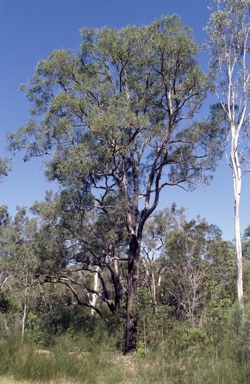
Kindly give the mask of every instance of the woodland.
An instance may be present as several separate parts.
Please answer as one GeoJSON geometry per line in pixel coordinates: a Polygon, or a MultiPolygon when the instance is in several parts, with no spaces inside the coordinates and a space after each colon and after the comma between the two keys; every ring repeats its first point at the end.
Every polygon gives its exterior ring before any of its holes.
{"type": "MultiPolygon", "coordinates": [[[[61,186],[58,192],[48,191],[43,202],[34,202],[32,207],[18,207],[15,216],[9,216],[7,205],[0,205],[0,372],[4,383],[153,383],[180,384],[250,383],[250,263],[250,227],[240,229],[240,197],[243,178],[248,171],[250,130],[249,125],[249,20],[250,0],[214,0],[215,7],[206,27],[208,34],[206,48],[210,54],[209,73],[205,73],[198,64],[197,57],[201,49],[194,40],[190,29],[184,25],[178,15],[167,16],[141,27],[129,26],[120,30],[108,28],[97,29],[85,28],[81,29],[81,45],[78,51],[56,50],[46,59],[38,62],[34,75],[22,87],[32,106],[29,122],[15,133],[8,133],[8,149],[13,152],[22,151],[25,162],[39,156],[46,158],[45,177],[61,186]],[[234,195],[234,215],[235,241],[225,241],[218,226],[199,217],[188,219],[185,207],[178,207],[174,201],[171,206],[160,209],[158,204],[164,190],[180,187],[190,191],[201,185],[210,183],[218,162],[224,156],[231,170],[234,195]],[[217,102],[211,105],[208,115],[201,119],[200,112],[210,94],[217,96],[217,102]]],[[[2,159],[0,171],[3,178],[9,171],[9,159],[2,159]]]]}

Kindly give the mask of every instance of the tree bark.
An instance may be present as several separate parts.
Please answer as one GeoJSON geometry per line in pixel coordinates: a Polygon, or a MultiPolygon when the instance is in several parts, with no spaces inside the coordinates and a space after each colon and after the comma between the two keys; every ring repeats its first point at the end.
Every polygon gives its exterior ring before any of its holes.
{"type": "Polygon", "coordinates": [[[237,292],[239,304],[241,309],[242,309],[244,305],[243,302],[243,275],[242,254],[242,246],[241,241],[240,226],[239,205],[239,201],[235,200],[235,238],[236,244],[237,264],[237,292]]]}
{"type": "Polygon", "coordinates": [[[114,267],[114,278],[115,296],[115,304],[116,308],[120,308],[122,303],[123,293],[123,287],[120,269],[118,261],[118,259],[114,259],[113,261],[114,267]]]}
{"type": "Polygon", "coordinates": [[[137,302],[138,289],[139,275],[140,251],[140,243],[134,234],[131,238],[129,251],[128,262],[128,280],[127,299],[126,322],[126,333],[125,354],[137,351],[136,350],[137,328],[138,315],[137,302]]]}
{"type": "Polygon", "coordinates": [[[243,276],[242,253],[241,233],[240,228],[240,201],[241,183],[241,179],[239,179],[238,174],[234,175],[234,197],[235,201],[234,210],[234,216],[235,238],[236,249],[237,267],[237,294],[239,303],[241,310],[243,307],[243,276]]]}
{"type": "Polygon", "coordinates": [[[239,128],[237,130],[233,123],[231,126],[232,143],[231,141],[231,157],[232,167],[234,186],[234,218],[235,240],[236,249],[237,271],[237,293],[239,304],[241,309],[243,309],[243,277],[242,254],[241,231],[240,228],[240,205],[241,189],[242,177],[240,159],[239,161],[238,145],[239,137],[238,139],[239,132],[239,128]]]}
{"type": "MultiPolygon", "coordinates": [[[[97,267],[96,272],[94,274],[94,291],[98,292],[99,288],[99,282],[98,273],[100,269],[101,268],[97,267]]],[[[90,304],[94,307],[96,307],[97,298],[97,294],[95,293],[93,293],[91,298],[90,300],[90,304]]],[[[92,307],[91,311],[91,315],[94,315],[96,312],[92,307]]]]}

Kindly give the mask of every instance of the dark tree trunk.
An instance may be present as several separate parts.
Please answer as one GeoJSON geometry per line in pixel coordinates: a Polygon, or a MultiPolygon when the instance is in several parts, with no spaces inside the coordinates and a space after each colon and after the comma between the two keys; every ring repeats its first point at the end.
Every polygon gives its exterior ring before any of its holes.
{"type": "Polygon", "coordinates": [[[137,297],[138,291],[139,273],[140,251],[140,243],[135,235],[131,237],[129,252],[128,261],[128,284],[127,297],[126,320],[126,336],[125,353],[128,353],[136,351],[137,328],[138,312],[137,297]]]}
{"type": "Polygon", "coordinates": [[[121,307],[122,303],[123,295],[123,287],[120,269],[119,262],[118,258],[113,260],[114,268],[113,270],[110,266],[109,269],[111,273],[113,283],[115,291],[115,305],[116,309],[121,307]]]}

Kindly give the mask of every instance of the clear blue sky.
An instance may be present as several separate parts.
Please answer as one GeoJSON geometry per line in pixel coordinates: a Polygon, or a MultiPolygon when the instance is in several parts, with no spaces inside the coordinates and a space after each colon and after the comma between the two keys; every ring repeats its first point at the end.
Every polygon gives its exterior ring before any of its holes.
{"type": "MultiPolygon", "coordinates": [[[[201,43],[207,38],[206,34],[203,30],[209,17],[209,12],[207,8],[213,0],[0,0],[0,140],[0,149],[2,156],[5,152],[5,135],[7,131],[14,131],[28,122],[30,105],[24,94],[18,91],[19,85],[27,81],[33,74],[38,60],[47,58],[54,49],[68,48],[77,50],[81,42],[79,30],[85,26],[98,28],[104,26],[119,28],[124,27],[129,24],[137,25],[148,24],[157,18],[175,13],[180,14],[184,23],[193,29],[195,39],[201,43]]],[[[206,218],[209,222],[218,225],[222,230],[225,239],[232,240],[234,236],[233,231],[233,188],[230,170],[224,158],[214,176],[214,180],[209,187],[200,187],[194,192],[187,193],[179,188],[167,188],[162,195],[160,207],[168,206],[174,201],[180,206],[184,206],[189,209],[188,214],[190,218],[199,215],[206,218]]],[[[46,182],[43,174],[42,163],[40,159],[34,159],[27,163],[22,162],[22,154],[19,153],[13,160],[13,169],[5,182],[0,185],[0,204],[7,204],[12,215],[15,211],[15,207],[25,205],[29,207],[35,200],[42,201],[46,190],[51,189],[52,185],[46,182]]],[[[249,201],[250,183],[247,174],[243,181],[242,206],[242,230],[250,223],[250,205],[249,201]]],[[[202,55],[199,62],[206,68],[207,64],[207,55],[202,55]]]]}

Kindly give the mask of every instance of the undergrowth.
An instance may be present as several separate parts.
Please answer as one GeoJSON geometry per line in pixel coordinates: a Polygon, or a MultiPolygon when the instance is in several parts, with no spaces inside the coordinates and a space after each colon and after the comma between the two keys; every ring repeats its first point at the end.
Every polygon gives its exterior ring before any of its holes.
{"type": "Polygon", "coordinates": [[[69,332],[53,339],[50,344],[38,345],[34,343],[34,338],[27,338],[23,343],[17,334],[0,340],[0,384],[24,383],[77,384],[173,384],[250,384],[250,336],[249,327],[250,311],[246,310],[243,318],[238,310],[234,310],[217,326],[191,328],[184,324],[176,322],[168,330],[161,342],[151,348],[151,344],[145,345],[145,333],[140,341],[139,339],[137,352],[133,355],[123,356],[117,337],[104,329],[97,329],[92,335],[81,333],[75,334],[69,332]]]}

